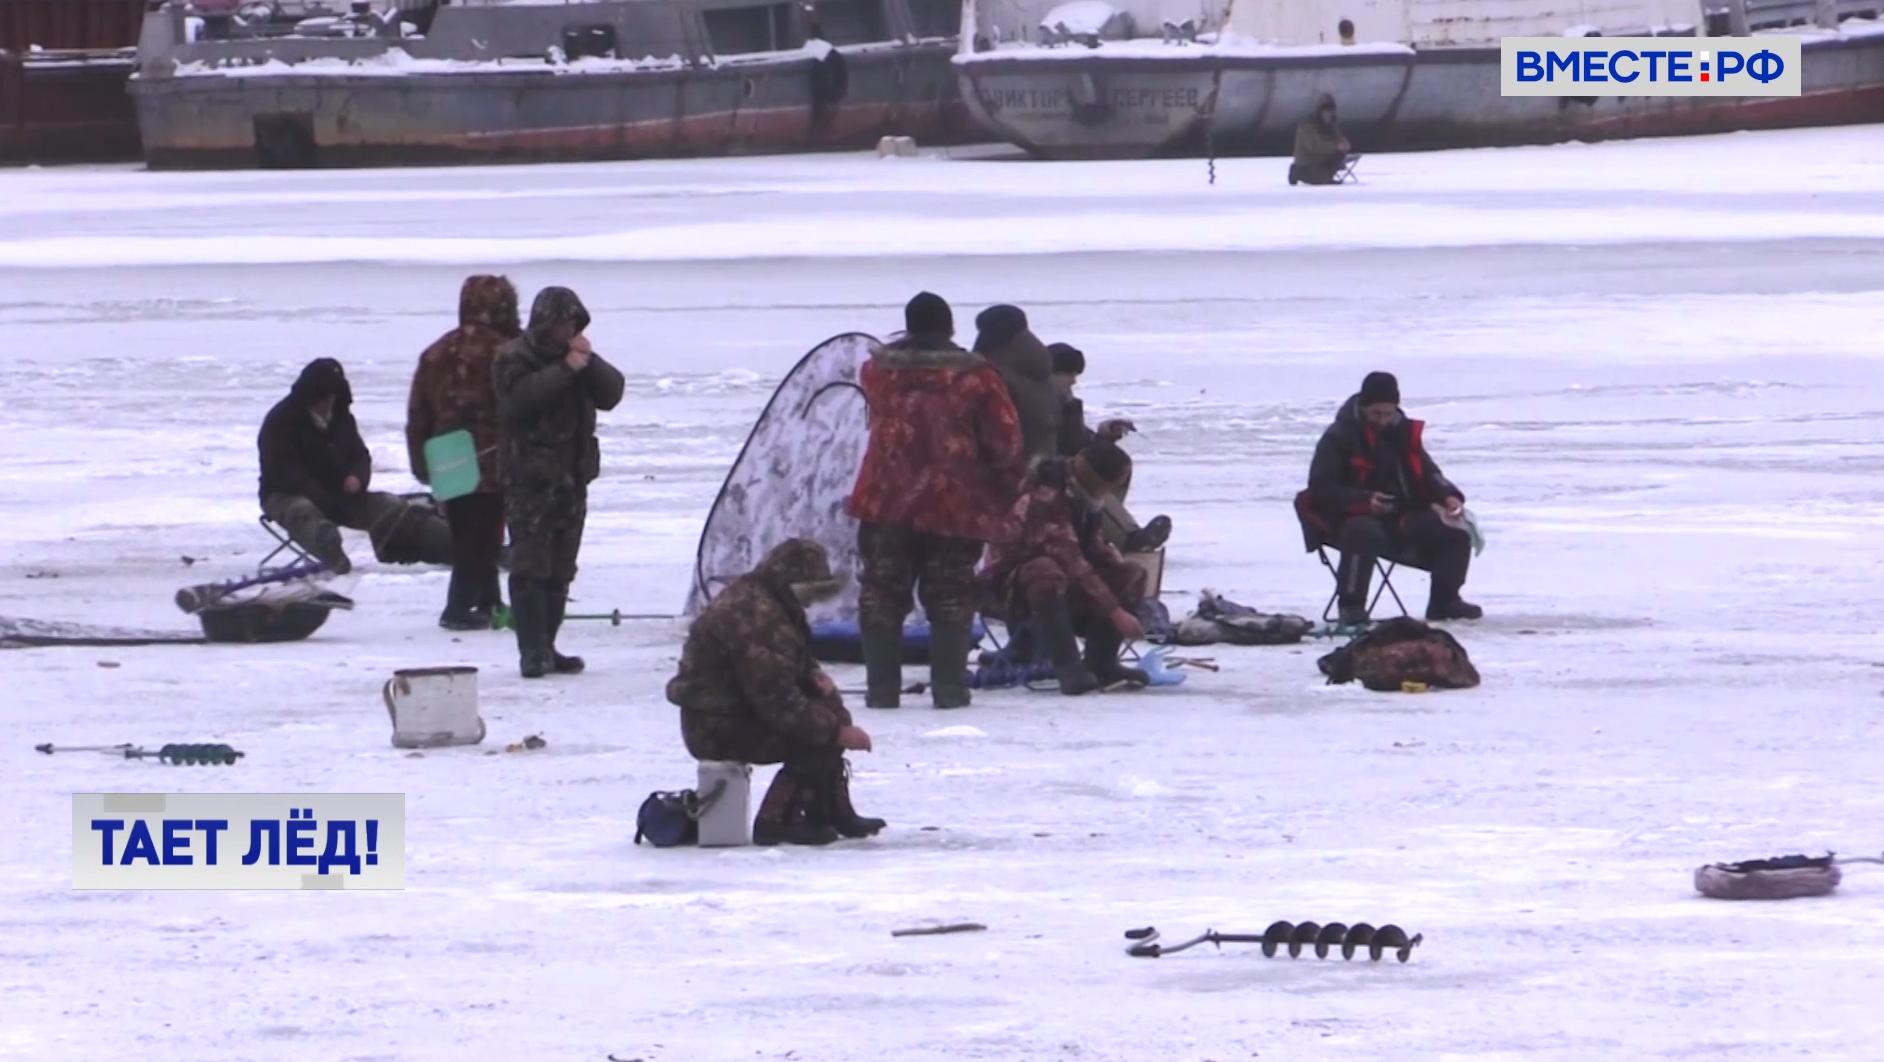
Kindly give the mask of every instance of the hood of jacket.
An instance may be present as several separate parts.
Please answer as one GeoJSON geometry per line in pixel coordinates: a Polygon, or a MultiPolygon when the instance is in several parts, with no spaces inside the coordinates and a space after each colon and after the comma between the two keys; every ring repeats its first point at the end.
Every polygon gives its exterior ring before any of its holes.
{"type": "Polygon", "coordinates": [[[303,406],[310,406],[315,402],[330,395],[336,397],[335,410],[336,415],[349,412],[352,398],[350,386],[340,362],[332,358],[319,358],[307,363],[290,390],[290,396],[303,406]]]}
{"type": "Polygon", "coordinates": [[[474,275],[466,279],[461,287],[459,311],[460,326],[481,326],[489,328],[508,338],[514,338],[520,334],[518,294],[507,277],[494,275],[474,275]]]}
{"type": "Polygon", "coordinates": [[[772,549],[751,573],[790,611],[802,615],[803,607],[792,590],[796,585],[817,584],[836,585],[826,549],[814,539],[793,538],[772,549]]]}
{"type": "Polygon", "coordinates": [[[539,353],[559,357],[567,352],[566,346],[552,341],[549,334],[559,323],[574,322],[578,335],[588,327],[592,317],[574,291],[564,287],[548,287],[539,292],[533,301],[526,335],[532,348],[539,353]]]}

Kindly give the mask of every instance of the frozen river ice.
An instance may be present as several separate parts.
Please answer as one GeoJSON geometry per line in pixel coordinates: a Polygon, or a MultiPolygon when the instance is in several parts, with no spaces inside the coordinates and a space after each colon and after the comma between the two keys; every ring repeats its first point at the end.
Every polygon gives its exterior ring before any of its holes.
{"type": "Polygon", "coordinates": [[[1320,685],[1315,646],[1217,651],[1224,670],[1170,691],[1074,702],[1026,691],[985,694],[964,713],[858,711],[878,750],[855,758],[859,806],[892,822],[880,839],[822,851],[656,851],[629,845],[634,810],[648,790],[692,783],[665,684],[682,628],[659,620],[571,630],[592,671],[577,682],[523,683],[506,636],[453,636],[434,627],[445,573],[362,564],[357,609],[299,645],[0,652],[12,743],[0,791],[0,1057],[31,1059],[957,1059],[1026,1060],[1876,1058],[1884,974],[1884,869],[1854,867],[1837,896],[1762,907],[1698,900],[1688,878],[1700,862],[1802,851],[1882,851],[1880,615],[1884,615],[1884,359],[1877,341],[1884,260],[1884,139],[1865,129],[1369,158],[1354,189],[1286,189],[1278,160],[1199,162],[1056,164],[847,156],[538,168],[180,175],[105,169],[0,172],[0,529],[0,614],[181,629],[173,588],[252,567],[270,544],[255,525],[255,427],[308,358],[341,358],[384,486],[405,486],[404,389],[419,349],[450,325],[465,272],[503,270],[525,291],[567,283],[591,305],[596,346],[629,372],[630,396],[605,422],[578,596],[584,609],[669,613],[683,601],[700,522],[770,387],[808,347],[839,331],[890,332],[916,289],[946,295],[962,324],[997,300],[1025,306],[1039,334],[1086,350],[1088,408],[1137,420],[1135,505],[1175,517],[1166,597],[1177,614],[1205,587],[1266,608],[1318,615],[1329,588],[1288,509],[1318,432],[1367,369],[1390,368],[1490,537],[1467,590],[1489,618],[1456,628],[1486,679],[1478,691],[1400,698],[1320,685]],[[172,790],[406,792],[409,888],[400,894],[71,892],[70,792],[172,790]],[[1258,931],[1274,919],[1396,922],[1427,937],[1409,966],[1268,960],[1252,949],[1129,960],[1122,929],[1258,931]],[[550,747],[524,757],[392,750],[377,688],[393,667],[475,663],[494,745],[541,732],[550,747]],[[250,753],[227,772],[34,755],[32,743],[215,740],[250,753]],[[932,918],[983,922],[981,935],[891,939],[890,929],[932,918]]]}

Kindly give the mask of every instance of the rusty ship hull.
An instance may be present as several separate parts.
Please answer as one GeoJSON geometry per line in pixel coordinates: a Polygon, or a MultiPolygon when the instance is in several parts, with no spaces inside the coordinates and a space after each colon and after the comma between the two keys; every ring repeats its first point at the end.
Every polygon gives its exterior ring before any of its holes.
{"type": "Polygon", "coordinates": [[[797,8],[739,0],[602,0],[564,5],[449,5],[438,8],[425,34],[344,39],[191,40],[177,11],[156,11],[146,21],[138,74],[131,84],[146,159],[153,168],[298,168],[672,158],[849,149],[873,146],[884,136],[907,136],[931,145],[985,138],[960,98],[953,70],[954,38],[932,35],[942,22],[950,34],[960,25],[951,5],[924,24],[913,21],[905,0],[876,0],[874,22],[844,27],[852,43],[831,43],[797,8]],[[586,40],[595,50],[564,54],[586,40]]]}

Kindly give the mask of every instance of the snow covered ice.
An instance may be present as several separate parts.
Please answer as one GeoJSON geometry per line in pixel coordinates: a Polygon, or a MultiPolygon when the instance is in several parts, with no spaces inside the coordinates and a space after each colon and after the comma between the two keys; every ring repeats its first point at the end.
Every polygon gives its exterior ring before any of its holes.
{"type": "MultiPolygon", "coordinates": [[[[573,610],[673,613],[684,599],[699,524],[771,386],[808,348],[838,331],[896,329],[906,297],[926,287],[951,299],[962,327],[987,303],[1024,305],[1040,335],[1084,348],[1088,410],[1137,421],[1135,510],[1174,515],[1166,598],[1180,616],[1205,587],[1255,606],[1318,616],[1331,586],[1289,510],[1318,433],[1367,369],[1390,368],[1489,535],[1467,589],[1489,618],[1455,628],[1486,679],[1477,691],[1398,697],[1320,684],[1317,645],[1213,650],[1223,669],[1175,689],[1097,699],[996,691],[961,713],[856,711],[878,751],[853,757],[858,807],[892,823],[880,838],[817,850],[654,850],[629,844],[646,793],[693,784],[664,686],[679,652],[680,623],[570,624],[563,646],[590,661],[581,679],[524,683],[510,637],[439,631],[445,572],[378,565],[353,532],[358,607],[295,645],[0,651],[9,742],[0,779],[0,1057],[24,1059],[440,1059],[855,1060],[1875,1059],[1884,1029],[1884,868],[1854,867],[1833,897],[1760,906],[1698,899],[1689,878],[1700,863],[1797,852],[1884,850],[1884,792],[1878,787],[1884,380],[1878,343],[1884,137],[1864,128],[1539,149],[1367,157],[1357,188],[1287,189],[1282,159],[1203,162],[1052,164],[849,156],[530,168],[178,175],[107,169],[0,173],[1,614],[183,630],[174,588],[251,569],[272,544],[255,524],[255,430],[307,359],[344,360],[383,487],[411,487],[400,434],[417,352],[451,324],[463,274],[499,268],[523,290],[572,285],[595,312],[595,346],[630,374],[628,399],[609,416],[573,610]],[[73,791],[402,792],[408,795],[407,891],[395,893],[79,893],[69,889],[73,791]],[[1124,929],[1257,931],[1276,920],[1395,922],[1426,937],[1410,964],[1270,959],[1245,946],[1144,961],[1124,955],[1124,929]],[[413,756],[393,748],[378,688],[395,667],[479,665],[487,743],[413,756]],[[31,752],[33,743],[213,741],[247,751],[239,767],[190,769],[31,752]],[[892,939],[892,929],[959,920],[987,932],[892,939]],[[543,751],[486,755],[538,732],[543,751]]],[[[1417,611],[1425,579],[1395,580],[1417,611]]]]}

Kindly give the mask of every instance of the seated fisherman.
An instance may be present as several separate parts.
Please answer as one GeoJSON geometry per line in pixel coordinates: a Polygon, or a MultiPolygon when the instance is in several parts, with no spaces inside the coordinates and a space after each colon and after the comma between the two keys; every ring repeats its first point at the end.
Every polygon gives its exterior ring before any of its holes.
{"type": "Polygon", "coordinates": [[[1401,409],[1397,379],[1387,372],[1368,373],[1358,393],[1345,402],[1322,436],[1314,454],[1307,489],[1297,499],[1309,548],[1329,542],[1339,547],[1342,555],[1337,573],[1340,619],[1343,624],[1365,623],[1368,618],[1368,585],[1378,557],[1414,552],[1431,571],[1431,588],[1426,614],[1428,620],[1479,619],[1483,609],[1460,598],[1471,556],[1471,534],[1460,525],[1465,496],[1444,474],[1422,445],[1424,421],[1408,419],[1401,409]]]}
{"type": "Polygon", "coordinates": [[[1297,125],[1294,143],[1294,155],[1288,177],[1289,184],[1329,185],[1339,183],[1341,173],[1348,164],[1351,145],[1340,129],[1334,97],[1328,93],[1319,97],[1316,111],[1297,125]]]}
{"type": "Polygon", "coordinates": [[[445,518],[434,509],[410,504],[396,495],[369,491],[373,464],[350,409],[353,395],[341,364],[332,358],[319,358],[306,365],[289,393],[269,411],[258,434],[262,512],[285,529],[294,543],[341,575],[352,569],[336,525],[368,531],[378,558],[393,563],[451,564],[451,533],[445,518]]]}
{"type": "Polygon", "coordinates": [[[690,627],[676,676],[665,687],[668,700],[679,707],[682,735],[689,753],[698,759],[783,765],[763,798],[753,826],[754,844],[828,844],[839,838],[872,836],[884,827],[884,820],[858,816],[851,802],[844,751],[871,751],[871,736],[854,724],[835,687],[812,657],[806,606],[832,598],[839,590],[823,546],[809,539],[792,539],[773,549],[756,569],[734,581],[707,605],[690,627]]]}
{"type": "MultiPolygon", "coordinates": [[[[1104,420],[1095,428],[1087,427],[1083,402],[1073,392],[1086,366],[1083,352],[1067,343],[1053,343],[1047,349],[1052,358],[1052,382],[1062,402],[1058,450],[1061,457],[1074,457],[1096,438],[1116,443],[1137,429],[1131,420],[1120,418],[1104,420]]],[[[1125,553],[1154,552],[1167,541],[1171,530],[1170,517],[1159,515],[1142,528],[1123,504],[1130,487],[1130,470],[1115,494],[1107,495],[1101,528],[1108,541],[1125,553]]]]}
{"type": "Polygon", "coordinates": [[[1047,646],[1064,695],[1080,695],[1101,688],[1149,684],[1145,672],[1123,666],[1118,659],[1122,643],[1143,637],[1143,629],[1131,610],[1145,593],[1145,570],[1128,563],[1099,530],[1104,502],[1130,475],[1130,459],[1115,443],[1097,439],[1075,457],[1046,462],[1030,477],[1029,488],[1017,502],[1002,533],[992,543],[981,577],[984,590],[996,605],[989,612],[1004,611],[1011,631],[1030,621],[1047,646]],[[1076,636],[1087,638],[1083,659],[1076,636]]]}

